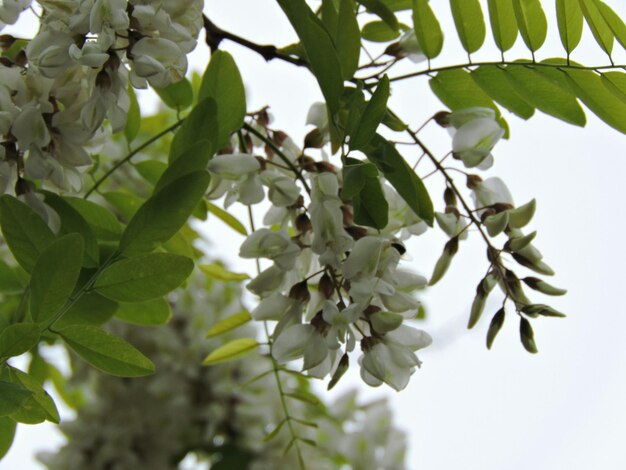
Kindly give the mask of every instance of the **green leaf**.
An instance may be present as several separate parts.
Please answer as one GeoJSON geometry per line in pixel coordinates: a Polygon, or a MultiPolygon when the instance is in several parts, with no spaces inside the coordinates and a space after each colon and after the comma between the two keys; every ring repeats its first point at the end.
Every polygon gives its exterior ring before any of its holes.
{"type": "Polygon", "coordinates": [[[425,56],[429,58],[433,58],[439,55],[443,46],[443,34],[439,23],[431,8],[428,0],[414,0],[412,5],[414,29],[417,41],[425,56]]]}
{"type": "Polygon", "coordinates": [[[141,122],[141,113],[138,101],[133,87],[129,83],[128,89],[130,104],[126,119],[126,124],[124,130],[124,134],[129,145],[135,139],[139,131],[141,122]]]}
{"type": "Polygon", "coordinates": [[[531,325],[529,321],[524,318],[520,318],[520,338],[523,345],[526,350],[531,353],[537,353],[538,351],[537,347],[534,340],[534,333],[531,325]]]}
{"type": "Polygon", "coordinates": [[[513,0],[513,8],[519,29],[521,35],[527,47],[534,53],[542,46],[545,41],[547,33],[547,20],[541,4],[540,0],[513,0]]]}
{"type": "Polygon", "coordinates": [[[341,97],[343,90],[343,82],[341,62],[329,34],[319,20],[308,6],[304,0],[278,0],[279,4],[285,13],[300,39],[313,73],[318,81],[328,107],[332,116],[339,110],[341,97]]]}
{"type": "Polygon", "coordinates": [[[203,360],[203,365],[213,365],[233,360],[241,357],[253,351],[258,347],[258,343],[256,340],[249,338],[241,338],[230,341],[212,352],[203,360]]]}
{"type": "Polygon", "coordinates": [[[242,223],[229,213],[212,203],[207,202],[207,207],[209,212],[217,217],[234,230],[242,235],[247,236],[248,233],[245,227],[242,223]]]}
{"type": "Polygon", "coordinates": [[[361,37],[355,11],[352,0],[340,0],[338,23],[335,36],[335,43],[341,67],[343,80],[351,79],[358,68],[361,48],[361,37]]]}
{"type": "Polygon", "coordinates": [[[152,374],[155,369],[154,364],[140,352],[127,342],[96,327],[95,326],[69,326],[58,332],[66,344],[74,351],[95,368],[112,375],[123,377],[138,377],[152,374]]]}
{"type": "Polygon", "coordinates": [[[503,325],[505,318],[505,312],[504,308],[500,308],[496,313],[492,319],[488,331],[486,341],[487,348],[490,350],[496,337],[503,325]]]}
{"type": "Polygon", "coordinates": [[[209,278],[214,279],[225,282],[239,282],[250,278],[247,274],[243,273],[237,273],[229,271],[220,264],[216,263],[208,264],[199,265],[199,269],[209,278]]]}
{"type": "Polygon", "coordinates": [[[564,48],[568,55],[576,48],[580,41],[583,28],[583,14],[578,0],[556,0],[557,23],[558,23],[560,38],[564,48]]]}
{"type": "Polygon", "coordinates": [[[0,260],[0,293],[7,294],[17,294],[21,293],[25,289],[25,285],[22,280],[16,269],[9,266],[4,261],[0,260]]]}
{"type": "MultiPolygon", "coordinates": [[[[110,204],[120,213],[122,217],[128,219],[132,218],[143,203],[143,199],[128,190],[122,189],[123,190],[105,192],[102,195],[106,201],[110,204]]],[[[116,240],[119,240],[119,235],[116,240]]]]}
{"type": "Polygon", "coordinates": [[[0,460],[5,456],[11,447],[14,439],[16,428],[17,423],[9,417],[0,417],[0,460]]]}
{"type": "Polygon", "coordinates": [[[0,335],[0,357],[8,358],[20,355],[32,349],[38,343],[40,335],[39,326],[33,323],[18,323],[10,325],[4,329],[0,335]]]}
{"type": "Polygon", "coordinates": [[[429,82],[430,87],[437,97],[449,108],[453,111],[469,107],[478,106],[488,107],[500,112],[489,96],[480,88],[467,71],[459,69],[440,72],[433,78],[429,82]]]}
{"type": "Polygon", "coordinates": [[[469,53],[476,52],[483,44],[485,39],[486,31],[483,15],[479,0],[450,0],[451,9],[458,35],[465,50],[469,53]]]}
{"type": "Polygon", "coordinates": [[[10,371],[11,380],[14,384],[21,385],[33,393],[22,405],[21,409],[10,416],[17,421],[29,423],[30,422],[34,424],[46,420],[58,424],[60,420],[59,414],[56,406],[49,394],[45,391],[37,380],[29,375],[11,366],[10,371]]]}
{"type": "Polygon", "coordinates": [[[171,238],[185,223],[204,194],[208,185],[210,177],[206,171],[197,171],[181,177],[165,186],[148,199],[139,209],[130,221],[121,238],[119,247],[121,252],[127,253],[136,253],[152,251],[160,244],[171,238]]]}
{"type": "Polygon", "coordinates": [[[534,108],[525,101],[518,93],[508,80],[505,71],[497,66],[480,66],[471,72],[471,76],[484,92],[488,94],[495,101],[502,106],[523,119],[528,119],[534,115],[534,108]]]}
{"type": "Polygon", "coordinates": [[[337,31],[338,15],[338,2],[334,0],[322,0],[321,4],[318,11],[318,15],[320,16],[321,20],[325,27],[329,32],[333,33],[337,31]]]}
{"type": "Polygon", "coordinates": [[[216,153],[215,143],[207,140],[198,140],[195,144],[183,152],[180,157],[170,164],[155,185],[155,191],[158,191],[168,184],[183,176],[187,175],[193,172],[206,170],[209,159],[216,153]]]}
{"type": "Polygon", "coordinates": [[[177,159],[197,142],[199,136],[216,144],[216,147],[219,142],[220,130],[218,126],[218,110],[215,99],[207,98],[202,100],[195,106],[179,128],[172,140],[170,147],[168,161],[171,163],[177,159]]]}
{"type": "Polygon", "coordinates": [[[278,434],[284,425],[287,421],[287,417],[281,421],[274,427],[272,431],[263,438],[263,442],[268,442],[275,438],[278,434]]]}
{"type": "Polygon", "coordinates": [[[232,315],[226,318],[221,320],[210,328],[206,335],[208,339],[208,337],[213,337],[218,336],[225,333],[233,330],[249,322],[252,318],[249,312],[243,311],[232,315]]]}
{"type": "Polygon", "coordinates": [[[38,323],[44,324],[53,319],[66,303],[74,290],[81,270],[84,244],[81,234],[68,234],[53,242],[39,257],[33,269],[30,284],[31,289],[30,298],[30,312],[33,320],[38,323]]]}
{"type": "Polygon", "coordinates": [[[163,296],[181,285],[192,272],[194,265],[192,259],[167,253],[152,253],[121,260],[104,269],[95,282],[94,287],[98,293],[113,300],[121,302],[142,302],[163,296]]]}
{"type": "Polygon", "coordinates": [[[190,106],[193,102],[193,91],[190,82],[185,78],[171,84],[164,88],[154,88],[155,91],[164,103],[169,107],[176,110],[183,110],[190,106]]]}
{"type": "Polygon", "coordinates": [[[75,210],[79,212],[92,228],[94,233],[98,239],[105,241],[118,241],[123,229],[120,224],[113,214],[105,208],[100,205],[81,198],[71,197],[64,197],[64,200],[68,202],[75,210]]]}
{"type": "Polygon", "coordinates": [[[155,186],[157,182],[161,177],[168,167],[166,163],[160,161],[154,160],[148,160],[132,164],[139,174],[148,182],[153,186],[155,186]]]}
{"type": "Polygon", "coordinates": [[[509,50],[514,44],[517,38],[518,28],[513,8],[512,0],[488,0],[488,4],[491,28],[494,40],[498,48],[503,52],[509,50]]]}
{"type": "Polygon", "coordinates": [[[343,169],[343,182],[342,197],[348,199],[352,199],[354,212],[354,219],[357,224],[372,227],[378,229],[383,229],[388,224],[388,212],[389,208],[381,184],[378,170],[375,165],[352,159],[348,159],[351,161],[345,165],[343,169]]]}
{"type": "Polygon", "coordinates": [[[626,48],[626,26],[620,17],[604,2],[598,1],[597,6],[601,15],[615,37],[622,46],[624,48],[626,48]]]}
{"type": "Polygon", "coordinates": [[[374,14],[386,23],[393,29],[398,29],[399,25],[398,21],[395,15],[391,9],[384,2],[380,0],[357,0],[357,2],[365,7],[369,12],[374,14]]]}
{"type": "Polygon", "coordinates": [[[506,70],[506,75],[514,89],[518,92],[520,96],[532,106],[547,114],[551,115],[568,123],[580,126],[584,126],[586,122],[585,114],[574,96],[553,83],[549,78],[533,69],[531,66],[516,66],[508,66],[506,70]]]}
{"type": "Polygon", "coordinates": [[[383,119],[387,110],[387,102],[390,91],[388,77],[385,75],[380,81],[376,89],[367,105],[363,111],[359,124],[353,136],[351,136],[350,143],[351,150],[357,149],[361,149],[370,142],[376,134],[376,131],[383,119]]]}
{"type": "Polygon", "coordinates": [[[412,0],[381,0],[391,11],[395,11],[410,10],[412,7],[412,0]]]}
{"type": "Polygon", "coordinates": [[[377,134],[363,151],[371,162],[375,164],[389,182],[396,190],[414,212],[428,224],[432,226],[434,219],[434,211],[432,202],[428,193],[423,183],[393,145],[381,136],[377,134]]]}
{"type": "Polygon", "coordinates": [[[95,292],[89,292],[82,295],[55,324],[55,328],[61,328],[71,325],[91,325],[98,326],[103,324],[113,317],[117,308],[117,303],[95,292]]]}
{"type": "Polygon", "coordinates": [[[84,243],[83,264],[85,267],[94,268],[99,265],[99,250],[97,240],[95,235],[89,224],[81,214],[68,202],[56,194],[44,190],[45,199],[46,203],[60,216],[61,224],[59,235],[70,234],[79,234],[82,238],[84,243]]]}
{"type": "Polygon", "coordinates": [[[614,39],[614,34],[601,13],[599,8],[599,4],[598,0],[579,0],[579,4],[583,13],[585,20],[598,44],[610,57],[614,39]]]}
{"type": "Polygon", "coordinates": [[[231,135],[242,127],[246,111],[246,97],[244,87],[240,73],[234,60],[228,52],[221,50],[217,50],[212,53],[211,58],[203,77],[199,92],[199,101],[210,98],[215,101],[217,109],[217,117],[216,121],[219,131],[216,146],[216,150],[228,145],[231,135]]]}
{"type": "Polygon", "coordinates": [[[9,195],[3,195],[0,199],[0,226],[7,244],[17,262],[28,272],[32,270],[39,255],[55,238],[54,234],[40,216],[24,203],[9,195]]]}
{"type": "Polygon", "coordinates": [[[614,94],[603,84],[601,77],[591,70],[567,70],[566,75],[571,81],[571,85],[579,99],[595,114],[606,123],[621,132],[626,134],[626,103],[620,100],[616,99],[614,94]]]}
{"type": "Polygon", "coordinates": [[[5,416],[17,411],[28,398],[32,396],[32,392],[21,386],[13,383],[2,380],[0,380],[0,416],[5,416]]]}
{"type": "Polygon", "coordinates": [[[364,25],[361,31],[361,35],[363,39],[373,42],[388,42],[400,37],[400,31],[393,29],[383,21],[377,20],[372,22],[371,22],[364,25]]]}
{"type": "Polygon", "coordinates": [[[158,298],[149,301],[138,303],[121,303],[115,315],[119,319],[129,323],[147,326],[153,326],[165,324],[171,319],[171,309],[169,304],[164,298],[158,298]]]}

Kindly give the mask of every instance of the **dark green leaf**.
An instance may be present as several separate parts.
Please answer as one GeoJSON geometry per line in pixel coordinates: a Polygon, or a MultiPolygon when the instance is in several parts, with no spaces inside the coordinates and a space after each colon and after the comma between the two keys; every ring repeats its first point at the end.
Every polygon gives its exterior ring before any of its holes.
{"type": "Polygon", "coordinates": [[[383,229],[388,224],[388,205],[381,184],[378,172],[375,165],[354,160],[350,164],[346,164],[343,169],[343,180],[344,184],[341,196],[347,199],[352,199],[354,212],[354,217],[355,223],[379,229],[383,229]]]}
{"type": "Polygon", "coordinates": [[[185,77],[177,82],[172,83],[164,88],[154,88],[154,89],[164,103],[169,107],[174,109],[181,110],[191,106],[193,99],[193,91],[190,83],[185,77]]]}
{"type": "Polygon", "coordinates": [[[32,396],[32,392],[22,386],[2,380],[0,380],[0,416],[5,416],[17,411],[28,398],[32,396]]]}
{"type": "Polygon", "coordinates": [[[95,235],[89,224],[77,209],[75,209],[68,201],[53,193],[46,191],[44,193],[46,202],[59,216],[61,220],[60,235],[69,234],[79,234],[82,238],[84,243],[83,264],[86,267],[94,268],[98,266],[99,262],[99,250],[97,240],[95,235]]]}
{"type": "Polygon", "coordinates": [[[343,90],[343,81],[341,69],[341,63],[330,36],[319,20],[310,9],[304,0],[277,0],[299,37],[313,72],[320,86],[331,115],[335,114],[339,109],[340,100],[343,90]]]}
{"type": "Polygon", "coordinates": [[[601,77],[591,70],[567,70],[566,75],[571,81],[572,86],[578,97],[589,109],[601,119],[612,127],[623,133],[626,133],[626,103],[620,100],[616,99],[614,94],[603,84],[601,77]]]}
{"type": "Polygon", "coordinates": [[[583,27],[583,14],[578,0],[556,0],[557,23],[558,23],[560,38],[566,52],[569,54],[576,48],[580,41],[583,27]]]}
{"type": "Polygon", "coordinates": [[[46,420],[58,424],[60,420],[59,414],[55,404],[49,394],[45,391],[37,380],[29,375],[11,366],[10,371],[11,381],[17,385],[21,385],[33,393],[22,405],[21,409],[10,416],[17,421],[34,424],[46,420]]]}
{"type": "Polygon", "coordinates": [[[370,12],[376,15],[393,29],[398,29],[399,27],[398,21],[395,15],[391,9],[384,2],[380,0],[357,0],[357,2],[365,7],[370,12]]]}
{"type": "Polygon", "coordinates": [[[499,104],[520,117],[524,119],[528,119],[534,115],[534,108],[525,101],[517,92],[506,77],[505,71],[496,66],[481,66],[471,72],[471,76],[484,92],[486,93],[499,104]]]}
{"type": "Polygon", "coordinates": [[[185,223],[204,194],[208,185],[210,177],[206,171],[197,171],[181,177],[167,185],[150,197],[139,209],[130,221],[120,240],[120,251],[127,253],[149,252],[172,237],[185,223]]]}
{"type": "Polygon", "coordinates": [[[428,0],[413,0],[413,16],[414,29],[417,41],[425,56],[429,58],[433,58],[439,55],[443,46],[443,34],[439,23],[431,8],[428,0]]]}
{"type": "Polygon", "coordinates": [[[149,301],[138,303],[121,303],[115,315],[119,319],[129,323],[146,326],[153,326],[165,324],[171,319],[171,309],[169,304],[164,298],[158,298],[149,301]]]}
{"type": "Polygon", "coordinates": [[[412,8],[412,0],[381,0],[391,11],[397,11],[408,10],[412,8]]]}
{"type": "Polygon", "coordinates": [[[488,0],[488,4],[491,28],[494,40],[498,48],[503,52],[509,50],[514,44],[516,40],[518,32],[518,28],[514,13],[512,0],[488,0]]]}
{"type": "Polygon", "coordinates": [[[486,31],[483,15],[479,0],[450,0],[450,4],[457,32],[464,49],[469,53],[476,52],[483,44],[485,39],[486,31]]]}
{"type": "Polygon", "coordinates": [[[155,369],[154,364],[140,352],[127,342],[96,327],[84,325],[86,326],[69,326],[60,331],[59,334],[67,345],[90,364],[103,372],[120,377],[137,377],[152,374],[155,369]]]}
{"type": "Polygon", "coordinates": [[[217,143],[219,142],[220,130],[217,120],[218,112],[216,102],[211,98],[207,98],[198,102],[184,121],[174,136],[171,143],[169,153],[169,162],[171,163],[177,159],[187,150],[195,144],[200,136],[204,139],[217,143]]]}
{"type": "Polygon", "coordinates": [[[342,72],[342,77],[346,80],[351,79],[358,67],[361,47],[361,37],[355,11],[352,0],[340,0],[338,23],[335,36],[335,43],[342,72]]]}
{"type": "Polygon", "coordinates": [[[89,292],[82,295],[55,324],[55,328],[61,328],[71,325],[91,325],[98,326],[103,324],[113,317],[117,308],[117,303],[100,295],[95,292],[89,292]]]}
{"type": "Polygon", "coordinates": [[[136,137],[139,131],[141,122],[141,114],[138,101],[133,88],[129,83],[128,89],[130,104],[126,119],[126,125],[124,129],[124,134],[129,145],[136,137]]]}
{"type": "Polygon", "coordinates": [[[366,24],[362,27],[361,35],[363,39],[373,42],[388,42],[400,37],[400,31],[393,29],[383,21],[377,20],[366,24]]]}
{"type": "Polygon", "coordinates": [[[25,286],[21,277],[18,273],[16,269],[9,266],[4,261],[0,260],[0,293],[9,294],[19,294],[24,290],[25,286]]]}
{"type": "Polygon", "coordinates": [[[8,358],[21,355],[34,347],[38,342],[40,335],[39,326],[33,323],[18,323],[10,325],[4,329],[0,335],[0,357],[8,358]]]}
{"type": "Polygon", "coordinates": [[[350,140],[350,148],[359,150],[369,143],[376,133],[377,129],[384,117],[387,110],[387,102],[389,95],[389,81],[386,74],[380,81],[375,91],[367,105],[363,111],[359,124],[354,134],[350,140]]]}
{"type": "Polygon", "coordinates": [[[9,195],[3,195],[0,199],[0,225],[7,244],[16,260],[27,272],[31,271],[40,254],[56,237],[40,216],[24,203],[9,195]]]}
{"type": "Polygon", "coordinates": [[[241,357],[251,352],[257,348],[258,344],[256,340],[249,338],[240,338],[228,342],[210,353],[203,361],[203,365],[214,365],[220,363],[227,362],[241,357]]]}
{"type": "Polygon", "coordinates": [[[586,122],[585,114],[574,96],[553,83],[549,78],[530,67],[530,66],[508,66],[506,70],[506,75],[513,87],[525,101],[543,112],[575,125],[584,126],[586,122]]]}
{"type": "Polygon", "coordinates": [[[0,460],[4,457],[11,447],[15,435],[16,427],[17,423],[9,417],[0,417],[0,460]]]}
{"type": "Polygon", "coordinates": [[[95,235],[100,239],[106,241],[118,241],[123,229],[120,224],[113,214],[105,208],[100,205],[81,198],[71,197],[63,197],[73,208],[79,212],[92,228],[95,235]]]}
{"type": "Polygon", "coordinates": [[[601,48],[610,56],[612,50],[614,39],[614,35],[599,9],[599,4],[598,0],[579,0],[579,4],[583,13],[585,19],[594,37],[601,48]]]}
{"type": "Polygon", "coordinates": [[[529,352],[534,354],[538,352],[537,347],[534,340],[534,333],[531,325],[529,321],[524,318],[520,318],[520,338],[523,345],[525,349],[529,352]]]}
{"type": "MultiPolygon", "coordinates": [[[[128,190],[120,190],[116,191],[104,192],[102,195],[106,201],[110,204],[120,213],[123,218],[130,219],[132,218],[144,201],[136,195],[128,190]]],[[[119,240],[119,235],[116,239],[119,240]]]]}
{"type": "Polygon", "coordinates": [[[168,167],[166,163],[160,161],[154,160],[147,160],[145,161],[139,162],[133,165],[134,167],[141,176],[153,186],[155,186],[157,182],[161,177],[168,167]]]}
{"type": "Polygon", "coordinates": [[[494,316],[491,320],[487,335],[486,343],[488,349],[492,349],[491,348],[496,337],[503,325],[505,318],[505,311],[502,307],[494,316]]]}
{"type": "Polygon", "coordinates": [[[513,7],[520,33],[526,45],[533,53],[539,49],[545,41],[547,33],[547,22],[545,14],[541,5],[540,0],[513,0],[513,7]]]}
{"type": "MultiPolygon", "coordinates": [[[[240,73],[234,60],[228,52],[221,50],[217,50],[212,53],[209,64],[203,76],[199,92],[199,101],[210,98],[215,101],[217,109],[217,117],[216,121],[219,131],[217,140],[209,139],[215,143],[216,150],[228,145],[231,135],[242,127],[246,111],[246,99],[244,87],[240,73]]],[[[195,140],[198,136],[204,134],[197,134],[195,140]]]]}
{"type": "Polygon", "coordinates": [[[38,259],[33,269],[30,284],[31,289],[30,298],[30,310],[32,318],[37,323],[44,324],[53,319],[68,300],[76,285],[81,269],[84,245],[82,237],[78,234],[68,234],[58,239],[45,249],[38,259]]]}
{"type": "Polygon", "coordinates": [[[216,153],[215,143],[207,140],[197,140],[197,142],[186,150],[173,162],[169,165],[158,181],[155,186],[155,191],[158,191],[168,184],[183,176],[187,175],[193,172],[206,170],[209,159],[216,153]]]}
{"type": "Polygon", "coordinates": [[[121,302],[142,302],[163,296],[178,287],[187,279],[194,267],[193,261],[188,258],[167,253],[153,253],[147,255],[137,256],[119,261],[106,268],[97,278],[94,287],[99,293],[113,300],[121,302]]]}
{"type": "Polygon", "coordinates": [[[371,162],[375,164],[392,186],[396,189],[398,193],[406,202],[411,209],[428,224],[432,226],[434,219],[434,211],[431,199],[423,183],[393,145],[381,136],[377,134],[363,151],[371,162]]]}

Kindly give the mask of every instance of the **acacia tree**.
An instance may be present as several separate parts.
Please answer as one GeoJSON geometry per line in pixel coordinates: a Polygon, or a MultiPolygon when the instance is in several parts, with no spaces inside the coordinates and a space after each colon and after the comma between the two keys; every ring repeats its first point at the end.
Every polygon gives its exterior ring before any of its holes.
{"type": "Polygon", "coordinates": [[[495,286],[503,299],[486,332],[489,348],[508,317],[517,322],[524,349],[537,353],[531,320],[539,316],[561,317],[561,312],[528,298],[529,289],[551,296],[566,293],[539,277],[554,274],[532,243],[536,233],[523,231],[535,211],[535,200],[517,206],[501,178],[480,176],[493,164],[492,150],[509,132],[503,109],[527,120],[538,110],[579,127],[586,123],[582,104],[613,128],[626,132],[626,75],[611,57],[614,41],[626,47],[626,26],[612,9],[600,0],[556,0],[557,25],[565,57],[538,59],[549,25],[539,0],[450,0],[450,10],[467,62],[450,64],[440,57],[445,36],[428,0],[277,0],[300,41],[289,45],[256,44],[235,31],[224,31],[203,12],[203,2],[98,0],[65,2],[16,0],[0,4],[0,25],[13,24],[27,8],[36,8],[41,29],[31,38],[1,35],[0,86],[0,225],[4,239],[0,283],[3,300],[0,312],[0,451],[7,453],[17,423],[59,422],[58,411],[44,388],[52,383],[66,403],[79,409],[77,420],[64,428],[71,441],[58,455],[43,458],[51,468],[99,468],[174,467],[192,451],[219,468],[270,467],[284,454],[303,469],[309,461],[320,467],[395,468],[402,466],[404,445],[382,405],[370,405],[365,419],[353,398],[326,407],[310,390],[307,378],[327,379],[330,389],[354,366],[368,385],[403,389],[420,363],[415,352],[431,343],[429,334],[411,325],[424,315],[415,291],[438,282],[445,274],[463,240],[474,230],[486,245],[485,273],[479,273],[468,326],[476,325],[495,286]],[[272,125],[271,104],[259,110],[247,109],[244,83],[234,57],[219,48],[230,40],[270,60],[283,61],[313,74],[325,101],[311,104],[306,125],[314,126],[300,143],[272,125]],[[193,244],[200,237],[190,219],[206,220],[210,214],[244,236],[239,257],[257,260],[257,274],[235,274],[193,244]],[[449,110],[433,110],[429,121],[416,123],[402,117],[387,103],[395,82],[427,77],[431,90],[449,110]],[[428,280],[402,267],[406,240],[438,226],[449,238],[428,280]],[[582,65],[572,57],[586,23],[607,58],[602,64],[582,65]],[[186,79],[187,56],[202,34],[212,53],[204,74],[186,79]],[[73,377],[65,377],[39,353],[44,346],[58,344],[72,352],[73,377]],[[438,156],[420,134],[427,124],[442,126],[451,134],[450,152],[438,156]],[[152,87],[169,110],[142,117],[134,89],[152,87]],[[493,41],[502,54],[485,63],[471,60],[487,40],[487,14],[493,41]],[[162,425],[172,409],[194,422],[192,428],[162,425]],[[141,408],[137,429],[120,434],[132,405],[141,408]],[[432,200],[431,173],[444,181],[443,205],[432,200]],[[234,203],[249,207],[246,226],[227,211],[234,203]],[[245,308],[241,300],[240,282],[259,299],[254,308],[245,308]],[[524,58],[504,57],[520,37],[529,52],[524,58]],[[147,326],[168,323],[157,334],[122,325],[126,322],[147,326]],[[27,354],[29,369],[20,370],[12,359],[27,354]],[[95,402],[80,399],[84,389],[95,391],[95,402]],[[406,61],[414,63],[411,73],[395,72],[406,61]],[[161,429],[148,435],[146,425],[161,429]]]}

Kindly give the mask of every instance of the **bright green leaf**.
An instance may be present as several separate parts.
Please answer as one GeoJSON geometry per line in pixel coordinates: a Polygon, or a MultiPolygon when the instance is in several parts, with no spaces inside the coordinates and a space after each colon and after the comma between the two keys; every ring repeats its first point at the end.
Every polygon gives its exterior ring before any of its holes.
{"type": "Polygon", "coordinates": [[[513,87],[507,78],[504,70],[497,66],[481,66],[471,72],[471,76],[481,89],[499,104],[520,117],[524,119],[528,119],[534,115],[534,108],[525,101],[517,92],[513,87]]]}
{"type": "Polygon", "coordinates": [[[213,337],[221,335],[225,333],[233,330],[249,322],[252,318],[249,312],[243,311],[238,313],[231,315],[221,320],[214,325],[209,330],[206,335],[208,337],[213,337]]]}
{"type": "Polygon", "coordinates": [[[118,241],[123,229],[120,224],[113,214],[105,208],[100,205],[81,198],[71,197],[64,197],[65,200],[76,210],[81,214],[84,219],[88,222],[97,238],[106,241],[118,241]]]}
{"type": "Polygon", "coordinates": [[[599,11],[603,18],[615,37],[622,46],[624,48],[626,48],[626,26],[621,18],[616,14],[614,10],[605,3],[598,0],[597,4],[599,11]]]}
{"type": "Polygon", "coordinates": [[[128,89],[130,105],[126,118],[126,124],[124,130],[124,134],[129,145],[136,137],[139,131],[141,122],[141,113],[138,101],[133,87],[129,83],[128,89]]]}
{"type": "Polygon", "coordinates": [[[599,46],[610,56],[612,50],[614,39],[614,34],[600,11],[598,0],[579,0],[579,4],[583,13],[585,19],[591,31],[599,46]]]}
{"type": "Polygon", "coordinates": [[[253,351],[258,347],[258,343],[256,340],[249,338],[241,338],[230,341],[212,352],[203,360],[203,365],[213,365],[233,360],[241,357],[253,351]]]}
{"type": "Polygon", "coordinates": [[[11,380],[14,384],[21,385],[33,393],[22,405],[21,409],[10,416],[17,421],[27,423],[32,419],[32,423],[40,422],[44,419],[54,423],[58,424],[60,420],[59,414],[56,406],[49,394],[45,391],[37,380],[29,375],[11,366],[10,371],[11,380]]]}
{"type": "Polygon", "coordinates": [[[137,377],[152,374],[155,369],[154,364],[140,352],[127,342],[102,330],[98,327],[82,325],[80,326],[69,326],[58,332],[67,345],[90,364],[103,372],[120,377],[137,377]]]}
{"type": "Polygon", "coordinates": [[[163,296],[181,285],[191,273],[194,266],[193,261],[188,258],[167,253],[153,253],[121,260],[104,269],[95,282],[94,287],[99,293],[113,300],[121,302],[142,302],[163,296]]]}
{"type": "Polygon", "coordinates": [[[354,134],[350,140],[350,149],[361,149],[370,142],[375,135],[377,129],[384,117],[387,110],[387,101],[390,93],[389,82],[386,74],[380,81],[376,89],[367,105],[363,111],[359,124],[354,134]]]}
{"type": "Polygon", "coordinates": [[[381,184],[378,171],[375,165],[356,160],[350,159],[350,162],[344,166],[343,173],[343,182],[342,197],[352,200],[354,212],[354,220],[356,224],[372,227],[378,229],[382,229],[386,227],[388,222],[388,212],[389,208],[381,184]]]}
{"type": "Polygon", "coordinates": [[[247,231],[245,227],[242,223],[229,213],[212,203],[207,202],[207,207],[209,212],[217,217],[234,230],[242,235],[247,236],[247,231]]]}
{"type": "Polygon", "coordinates": [[[60,238],[45,249],[38,259],[33,269],[30,285],[31,289],[30,298],[30,310],[33,320],[38,323],[44,324],[53,319],[65,304],[74,290],[81,269],[84,245],[83,238],[78,234],[69,234],[60,238]]]}
{"type": "Polygon", "coordinates": [[[357,0],[357,2],[365,7],[371,13],[376,15],[393,29],[398,29],[399,25],[398,21],[395,15],[391,9],[384,2],[380,0],[357,0]]]}
{"type": "Polygon", "coordinates": [[[168,184],[183,176],[187,175],[193,172],[206,170],[209,159],[216,153],[215,143],[204,139],[198,141],[193,145],[188,148],[173,162],[169,165],[158,181],[155,186],[155,191],[158,191],[168,184]]]}
{"type": "Polygon", "coordinates": [[[450,0],[451,9],[458,35],[465,50],[469,53],[476,52],[484,43],[486,33],[486,29],[483,14],[479,0],[450,0]]]}
{"type": "Polygon", "coordinates": [[[431,8],[428,0],[413,0],[413,17],[414,29],[417,41],[425,56],[429,58],[433,58],[439,55],[443,46],[443,34],[439,23],[431,8]]]}
{"type": "Polygon", "coordinates": [[[164,103],[169,107],[176,110],[180,110],[185,109],[191,105],[193,101],[193,91],[190,82],[185,78],[171,84],[164,88],[154,88],[154,89],[164,103]]]}
{"type": "MultiPolygon", "coordinates": [[[[110,204],[120,213],[123,218],[130,219],[132,218],[143,203],[143,199],[126,189],[121,189],[123,190],[104,192],[102,195],[106,201],[110,204]]],[[[117,238],[119,241],[119,236],[117,238]]]]}
{"type": "Polygon", "coordinates": [[[168,167],[166,163],[160,161],[154,160],[146,160],[141,162],[135,163],[133,166],[141,176],[153,186],[155,186],[157,182],[161,177],[165,171],[168,167]]]}
{"type": "Polygon", "coordinates": [[[534,53],[542,46],[545,41],[547,33],[547,20],[541,4],[540,0],[513,0],[513,8],[519,29],[521,35],[527,47],[534,53]]]}
{"type": "Polygon", "coordinates": [[[250,278],[247,274],[243,273],[237,273],[229,271],[220,264],[216,263],[206,264],[199,265],[199,269],[209,278],[214,279],[225,282],[237,282],[249,279],[250,278]]]}
{"type": "Polygon", "coordinates": [[[557,23],[558,23],[560,38],[566,52],[569,54],[576,48],[580,41],[583,28],[583,14],[578,0],[556,0],[557,23]]]}
{"type": "Polygon", "coordinates": [[[517,38],[518,32],[518,28],[514,13],[512,0],[488,0],[489,14],[493,37],[496,44],[500,51],[504,52],[510,49],[514,44],[517,38]]]}
{"type": "Polygon", "coordinates": [[[220,130],[217,123],[218,115],[218,110],[216,102],[213,98],[207,98],[202,100],[195,106],[179,128],[173,138],[170,147],[168,160],[171,163],[177,159],[187,150],[195,145],[200,135],[204,139],[217,143],[220,130]]]}
{"type": "Polygon", "coordinates": [[[364,25],[361,31],[362,38],[368,41],[375,42],[388,42],[400,37],[400,31],[393,29],[383,21],[377,20],[372,22],[371,22],[364,25]]]}

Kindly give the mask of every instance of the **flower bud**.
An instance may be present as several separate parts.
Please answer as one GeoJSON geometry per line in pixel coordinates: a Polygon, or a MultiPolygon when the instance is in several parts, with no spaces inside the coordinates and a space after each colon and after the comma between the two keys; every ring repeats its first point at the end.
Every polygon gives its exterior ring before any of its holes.
{"type": "Polygon", "coordinates": [[[335,290],[334,282],[329,274],[325,272],[320,279],[318,286],[318,290],[322,296],[328,299],[332,298],[334,294],[335,290]]]}
{"type": "Polygon", "coordinates": [[[304,281],[294,284],[291,288],[289,292],[289,298],[295,299],[303,303],[308,303],[311,297],[307,282],[305,279],[304,281]]]}
{"type": "Polygon", "coordinates": [[[536,277],[527,277],[521,280],[531,288],[547,295],[558,296],[566,294],[568,290],[557,288],[536,277]]]}
{"type": "Polygon", "coordinates": [[[488,349],[491,349],[494,340],[501,329],[503,325],[505,318],[505,310],[503,306],[496,313],[492,319],[487,333],[486,344],[488,349]]]}

